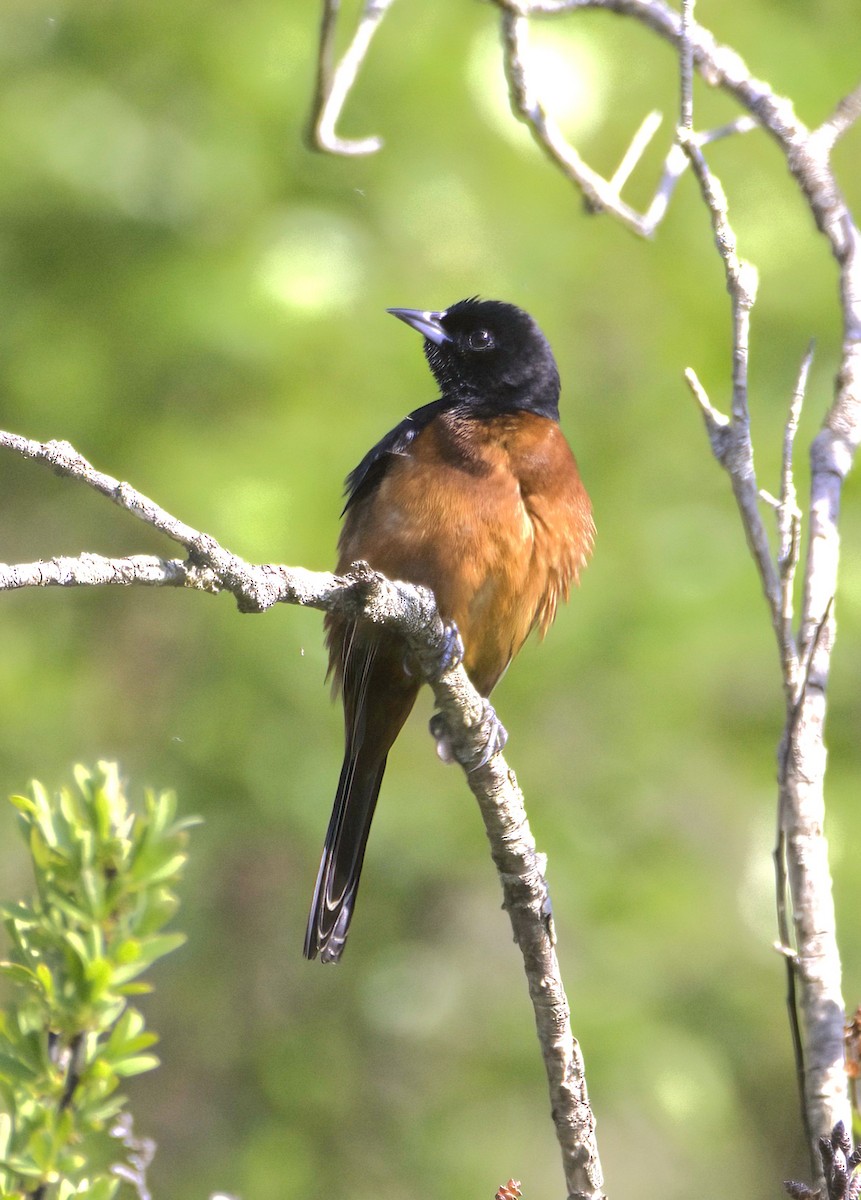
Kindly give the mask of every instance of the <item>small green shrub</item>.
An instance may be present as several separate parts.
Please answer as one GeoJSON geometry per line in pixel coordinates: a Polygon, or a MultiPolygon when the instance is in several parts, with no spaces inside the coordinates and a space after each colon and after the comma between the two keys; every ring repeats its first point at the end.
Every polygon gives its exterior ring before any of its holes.
{"type": "Polygon", "coordinates": [[[187,831],[194,819],[177,819],[174,794],[147,792],[142,814],[131,811],[116,764],[100,762],[94,771],[77,765],[73,782],[52,797],[34,780],[28,796],[11,796],[32,859],[36,888],[34,900],[0,905],[10,945],[9,957],[0,968],[13,985],[13,1003],[0,1013],[0,1199],[64,1200],[72,1196],[109,1200],[125,1188],[140,1196],[141,1146],[131,1135],[125,1097],[118,1091],[121,1080],[159,1065],[152,1048],[157,1039],[129,998],[151,990],[141,977],[156,960],[183,944],[183,934],[161,932],[179,907],[175,889],[186,860],[187,831]]]}

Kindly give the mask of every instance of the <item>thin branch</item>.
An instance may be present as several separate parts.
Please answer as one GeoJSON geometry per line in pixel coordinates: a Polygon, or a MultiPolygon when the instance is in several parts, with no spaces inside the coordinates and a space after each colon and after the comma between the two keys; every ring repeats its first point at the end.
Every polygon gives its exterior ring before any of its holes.
{"type": "Polygon", "coordinates": [[[42,443],[0,429],[0,448],[6,448],[27,459],[38,462],[59,476],[73,478],[98,492],[145,523],[152,526],[189,550],[193,550],[203,536],[197,531],[172,516],[146,496],[112,476],[97,470],[68,442],[59,440],[42,443]]]}
{"type": "Polygon", "coordinates": [[[75,557],[61,557],[20,564],[0,564],[0,592],[32,587],[121,586],[131,585],[164,587],[171,586],[177,587],[192,586],[193,571],[186,562],[136,554],[123,558],[110,558],[95,554],[84,553],[75,557]]]}
{"type": "Polygon", "coordinates": [[[642,158],[662,123],[662,114],[656,110],[652,110],[644,119],[634,136],[618,167],[609,181],[609,187],[619,194],[642,158]]]}
{"type": "MultiPolygon", "coordinates": [[[[689,166],[688,156],[678,142],[674,142],[666,157],[662,174],[651,202],[643,217],[645,236],[653,236],[665,215],[678,182],[689,166]]],[[[743,116],[710,131],[690,134],[696,143],[701,147],[729,136],[750,132],[758,128],[757,122],[751,117],[743,116]]]]}
{"type": "Polygon", "coordinates": [[[831,116],[816,130],[810,135],[819,141],[822,153],[829,154],[838,140],[842,137],[861,116],[861,83],[856,88],[839,102],[831,116]]]}
{"type": "Polygon", "coordinates": [[[709,438],[714,457],[723,465],[729,450],[731,441],[730,418],[714,407],[696,373],[693,368],[687,368],[683,374],[690,389],[700,408],[709,438]]]}
{"type": "MultiPolygon", "coordinates": [[[[716,246],[723,262],[731,304],[733,333],[732,368],[733,383],[731,416],[718,446],[710,432],[713,451],[729,474],[748,542],[756,563],[773,622],[779,622],[780,585],[759,506],[759,492],[756,480],[747,395],[747,374],[750,314],[756,296],[757,272],[753,265],[741,260],[737,252],[735,236],[729,221],[726,197],[719,180],[710,172],[697,142],[683,129],[679,129],[679,141],[690,162],[711,218],[716,246]]],[[[702,397],[697,396],[705,413],[702,397]]]]}
{"type": "Polygon", "coordinates": [[[449,666],[445,652],[451,640],[429,589],[386,579],[363,563],[354,563],[348,577],[273,564],[251,565],[224,548],[214,538],[183,523],[133,487],[99,471],[66,442],[39,443],[0,430],[0,445],[89,487],[185,547],[189,556],[185,562],[145,556],[114,560],[90,553],[36,564],[0,565],[0,590],[28,586],[91,586],[105,584],[190,587],[211,592],[230,591],[242,612],[262,612],[279,602],[297,604],[391,628],[401,636],[434,694],[456,760],[462,765],[470,788],[479,803],[515,937],[522,954],[548,1081],[553,1115],[570,1195],[592,1200],[601,1198],[603,1183],[581,1051],[571,1029],[569,1007],[559,971],[551,925],[547,919],[549,895],[544,874],[544,856],[538,855],[517,780],[500,752],[487,759],[488,731],[496,721],[490,703],[475,690],[462,664],[449,666]]]}
{"type": "Polygon", "coordinates": [[[796,573],[800,553],[801,513],[798,504],[793,471],[793,451],[815,345],[812,340],[801,364],[785,427],[782,458],[780,499],[776,509],[779,542],[777,560],[780,583],[780,637],[782,645],[785,684],[794,702],[798,700],[798,649],[793,630],[794,606],[793,601],[796,573]]]}
{"type": "Polygon", "coordinates": [[[832,613],[839,547],[836,524],[841,482],[861,441],[861,260],[858,255],[859,236],[831,173],[827,139],[810,136],[787,102],[774,96],[760,81],[740,78],[741,59],[729,67],[736,74],[730,89],[754,110],[779,143],[841,268],[844,333],[843,360],[831,411],[812,448],[811,523],[801,633],[797,644],[791,630],[793,584],[798,553],[799,521],[792,474],[792,452],[809,366],[809,354],[803,363],[785,431],[778,522],[779,543],[776,573],[755,504],[755,482],[747,410],[747,329],[753,289],[747,285],[727,218],[725,201],[689,131],[680,128],[679,141],[689,157],[709,209],[733,304],[733,406],[725,457],[749,542],[761,574],[778,639],[788,712],[778,761],[779,827],[775,860],[780,943],[788,947],[787,886],[791,896],[796,952],[787,958],[790,1023],[799,1075],[804,1125],[812,1154],[819,1134],[850,1116],[846,1080],[842,1067],[844,1006],[827,843],[823,833],[825,756],[822,738],[826,687],[834,630],[832,613]]]}
{"type": "Polygon", "coordinates": [[[527,66],[529,55],[529,20],[503,7],[501,18],[505,67],[512,107],[516,115],[527,123],[536,141],[569,179],[576,184],[594,211],[609,210],[624,224],[639,234],[644,232],[642,215],[623,201],[611,183],[589,167],[565,137],[556,123],[543,107],[534,89],[532,77],[527,66]]]}
{"type": "Polygon", "coordinates": [[[319,41],[316,86],[309,131],[309,141],[313,149],[342,156],[361,156],[375,153],[383,146],[383,140],[375,136],[362,139],[349,139],[341,137],[336,131],[336,126],[375,34],[394,0],[367,0],[351,42],[337,66],[334,65],[335,40],[341,0],[324,0],[319,41]]]}
{"type": "Polygon", "coordinates": [[[682,0],[681,33],[681,40],[679,57],[680,71],[680,109],[679,128],[689,135],[693,132],[693,85],[694,69],[693,48],[691,38],[695,0],[682,0]]]}
{"type": "MultiPolygon", "coordinates": [[[[621,191],[656,133],[661,117],[655,111],[646,116],[612,177],[608,180],[588,166],[541,103],[537,81],[530,70],[528,17],[537,12],[544,14],[565,11],[563,7],[534,7],[511,0],[494,0],[501,11],[504,63],[512,107],[516,116],[527,124],[537,144],[572,183],[581,191],[591,212],[608,211],[639,236],[652,237],[666,213],[678,180],[687,168],[688,158],[675,144],[670,148],[656,192],[646,211],[642,214],[622,200],[621,191]]],[[[696,136],[699,145],[758,127],[753,117],[742,117],[719,128],[696,136]]],[[[694,58],[693,49],[689,56],[688,71],[691,84],[694,58]]]]}
{"type": "Polygon", "coordinates": [[[123,1112],[116,1119],[109,1132],[111,1137],[119,1141],[126,1154],[125,1161],[112,1164],[111,1171],[114,1176],[122,1180],[134,1190],[138,1200],[151,1200],[151,1193],[148,1186],[146,1175],[155,1157],[156,1145],[153,1139],[137,1136],[134,1131],[131,1113],[123,1112]]]}
{"type": "Polygon", "coordinates": [[[803,1040],[799,1015],[796,961],[796,952],[792,946],[789,925],[789,904],[786,847],[786,838],[779,819],[777,843],[773,855],[773,863],[775,872],[776,902],[779,939],[774,947],[784,959],[786,976],[786,990],[785,1001],[795,1068],[797,1093],[800,1103],[800,1115],[807,1145],[812,1145],[813,1136],[805,1101],[805,1069],[803,1040]]]}

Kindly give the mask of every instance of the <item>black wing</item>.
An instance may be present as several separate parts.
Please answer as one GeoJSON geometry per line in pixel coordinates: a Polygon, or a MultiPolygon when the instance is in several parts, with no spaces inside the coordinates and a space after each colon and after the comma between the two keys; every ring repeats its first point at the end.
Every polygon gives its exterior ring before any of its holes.
{"type": "Polygon", "coordinates": [[[451,401],[439,399],[413,411],[388,433],[369,451],[358,465],[347,477],[345,485],[346,502],[341,516],[358,500],[369,493],[378,485],[389,466],[393,457],[404,454],[415,437],[440,413],[451,407],[451,401]]]}

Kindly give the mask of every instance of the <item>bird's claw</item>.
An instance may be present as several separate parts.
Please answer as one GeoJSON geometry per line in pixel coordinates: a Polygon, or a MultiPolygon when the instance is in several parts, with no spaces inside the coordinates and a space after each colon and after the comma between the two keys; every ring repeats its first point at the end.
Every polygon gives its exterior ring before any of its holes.
{"type": "Polygon", "coordinates": [[[440,712],[434,713],[429,722],[429,729],[436,743],[437,753],[441,760],[447,763],[459,761],[470,773],[484,766],[503,749],[507,741],[507,732],[487,700],[483,700],[483,709],[479,727],[482,740],[482,748],[477,759],[471,754],[464,756],[457,751],[452,737],[447,727],[444,715],[440,712]]]}
{"type": "Polygon", "coordinates": [[[508,734],[488,700],[484,699],[480,728],[484,741],[484,745],[479,759],[469,767],[470,773],[486,765],[494,756],[502,751],[508,741],[508,734]]]}
{"type": "Polygon", "coordinates": [[[438,670],[439,677],[459,665],[463,660],[465,651],[463,641],[456,625],[452,622],[446,622],[443,627],[442,644],[439,657],[438,670]]]}
{"type": "MultiPolygon", "coordinates": [[[[431,669],[438,680],[450,670],[460,665],[464,657],[464,645],[456,625],[447,621],[443,626],[439,654],[431,669]]],[[[421,676],[422,671],[411,651],[406,651],[402,663],[403,672],[409,677],[421,676]]],[[[439,746],[440,737],[431,725],[431,731],[439,746]]],[[[444,760],[451,761],[451,756],[444,760]]]]}

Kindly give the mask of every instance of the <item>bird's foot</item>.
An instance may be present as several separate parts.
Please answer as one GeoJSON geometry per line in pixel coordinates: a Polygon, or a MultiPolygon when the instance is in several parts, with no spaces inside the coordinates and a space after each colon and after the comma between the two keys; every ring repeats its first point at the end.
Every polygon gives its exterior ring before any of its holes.
{"type": "Polygon", "coordinates": [[[458,761],[470,772],[485,766],[495,755],[501,752],[507,741],[507,732],[489,702],[485,698],[479,726],[482,747],[477,758],[472,754],[463,755],[455,749],[454,741],[447,727],[444,716],[441,712],[434,713],[429,724],[430,731],[436,743],[437,755],[446,763],[458,761]]]}
{"type": "Polygon", "coordinates": [[[463,660],[465,651],[463,641],[456,625],[452,622],[445,622],[443,627],[442,644],[439,657],[438,670],[439,678],[448,671],[458,666],[463,660]]]}
{"type": "MultiPolygon", "coordinates": [[[[456,624],[445,622],[443,626],[440,648],[437,659],[429,664],[429,674],[433,674],[438,679],[450,670],[460,665],[464,656],[464,646],[456,624]]],[[[406,651],[402,663],[404,673],[409,677],[422,677],[422,667],[411,651],[406,651]]],[[[439,741],[436,732],[433,736],[439,741]]]]}
{"type": "Polygon", "coordinates": [[[484,743],[480,758],[469,767],[470,771],[476,770],[486,765],[494,756],[502,751],[508,741],[508,733],[497,716],[494,709],[488,700],[484,699],[481,721],[479,726],[484,743]]]}

